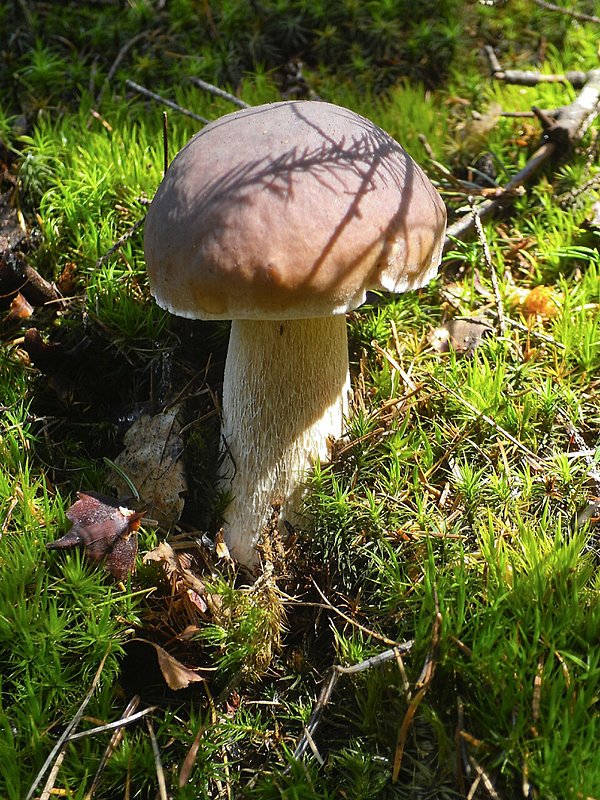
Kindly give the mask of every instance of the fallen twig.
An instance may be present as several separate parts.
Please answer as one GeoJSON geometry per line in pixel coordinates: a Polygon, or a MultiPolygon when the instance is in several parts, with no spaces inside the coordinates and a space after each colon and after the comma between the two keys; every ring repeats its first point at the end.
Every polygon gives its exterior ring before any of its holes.
{"type": "Polygon", "coordinates": [[[161,757],[157,739],[154,730],[151,719],[147,717],[146,721],[147,727],[151,741],[159,790],[159,794],[160,800],[169,800],[161,757]]]}
{"type": "Polygon", "coordinates": [[[168,136],[168,115],[166,111],[163,111],[163,178],[166,173],[169,165],[169,159],[168,136]]]}
{"type": "MultiPolygon", "coordinates": [[[[85,796],[85,800],[91,800],[99,784],[102,775],[110,758],[123,739],[124,731],[124,725],[131,724],[134,719],[138,719],[141,714],[147,714],[154,710],[154,707],[145,709],[143,712],[135,713],[137,707],[140,701],[139,695],[135,695],[128,704],[121,720],[117,721],[118,725],[109,742],[101,759],[93,779],[90,787],[85,796]]],[[[103,731],[109,729],[108,726],[101,726],[99,730],[103,731]]],[[[111,728],[116,727],[115,723],[110,723],[111,728]]]]}
{"type": "Polygon", "coordinates": [[[158,94],[150,90],[131,80],[127,79],[126,84],[128,87],[141,94],[178,112],[194,119],[204,124],[208,124],[209,120],[201,116],[158,94]]]}
{"type": "Polygon", "coordinates": [[[323,600],[325,605],[315,604],[316,605],[332,610],[350,624],[356,627],[371,637],[378,639],[385,644],[390,645],[395,648],[403,645],[371,630],[350,617],[331,603],[321,590],[313,578],[312,583],[323,600]]]}
{"type": "Polygon", "coordinates": [[[559,411],[557,417],[562,423],[571,443],[573,443],[581,454],[589,468],[588,475],[594,483],[596,493],[600,496],[600,472],[596,463],[587,446],[587,444],[575,426],[564,411],[559,411]]]}
{"type": "Polygon", "coordinates": [[[110,83],[128,51],[139,41],[148,35],[148,31],[144,30],[125,42],[119,51],[110,68],[105,80],[98,93],[95,99],[95,104],[100,105],[105,89],[110,83]]]}
{"type": "Polygon", "coordinates": [[[500,796],[493,785],[491,780],[486,772],[474,758],[473,756],[469,756],[470,763],[476,773],[476,778],[467,797],[470,798],[474,797],[477,785],[481,782],[492,800],[501,800],[500,796]]]}
{"type": "Polygon", "coordinates": [[[137,220],[101,257],[96,261],[96,268],[100,267],[100,266],[118,250],[119,250],[124,243],[130,239],[144,222],[145,218],[145,214],[141,219],[137,220]]]}
{"type": "Polygon", "coordinates": [[[531,450],[501,426],[491,417],[478,409],[472,404],[458,393],[431,374],[430,380],[436,383],[455,398],[478,418],[484,421],[497,432],[507,439],[530,459],[534,467],[538,468],[543,466],[542,460],[531,450]]]}
{"type": "Polygon", "coordinates": [[[299,759],[314,742],[314,734],[326,706],[330,699],[335,686],[341,675],[355,674],[380,665],[396,658],[400,654],[409,653],[414,643],[413,640],[408,640],[388,650],[349,667],[343,667],[339,665],[332,666],[327,679],[324,684],[310,719],[297,745],[293,755],[294,759],[299,759]]]}
{"type": "Polygon", "coordinates": [[[41,306],[47,303],[59,300],[61,296],[54,284],[47,281],[32,267],[8,249],[0,254],[0,297],[9,297],[20,292],[34,306],[41,306]]]}
{"type": "Polygon", "coordinates": [[[578,70],[568,71],[563,74],[552,74],[544,73],[534,70],[505,70],[501,65],[492,47],[487,45],[483,48],[489,61],[493,77],[510,84],[528,86],[534,86],[540,83],[569,83],[576,88],[580,88],[586,83],[589,78],[589,73],[578,70]]]}
{"type": "MultiPolygon", "coordinates": [[[[499,196],[481,203],[478,207],[478,215],[482,221],[502,210],[511,203],[514,196],[514,190],[529,180],[555,152],[557,146],[552,142],[547,142],[535,151],[522,170],[518,173],[505,185],[504,190],[499,196]]],[[[454,240],[467,238],[472,232],[475,226],[472,213],[468,213],[461,217],[448,227],[444,247],[445,251],[452,246],[454,240]]]]}
{"type": "Polygon", "coordinates": [[[411,700],[406,712],[398,733],[396,748],[392,771],[392,783],[396,783],[399,775],[408,734],[417,710],[430,686],[436,667],[436,658],[439,645],[441,619],[437,591],[434,595],[436,609],[435,614],[430,647],[423,667],[416,684],[417,692],[411,700]]]}
{"type": "Polygon", "coordinates": [[[506,325],[502,299],[500,295],[498,280],[495,267],[492,260],[488,244],[476,206],[471,202],[473,219],[477,233],[483,251],[484,259],[491,281],[495,300],[498,328],[501,336],[504,336],[506,331],[506,325]]]}
{"type": "Polygon", "coordinates": [[[133,713],[127,708],[124,717],[118,720],[70,735],[67,740],[68,743],[84,738],[116,729],[117,731],[133,723],[157,710],[157,706],[152,706],[135,713],[133,713]]]}
{"type": "MultiPolygon", "coordinates": [[[[533,154],[522,169],[507,183],[501,195],[482,203],[477,207],[479,218],[483,220],[504,209],[511,201],[514,190],[525,183],[538,172],[550,158],[559,154],[580,140],[600,109],[600,68],[587,73],[587,79],[581,91],[572,103],[544,116],[546,120],[546,127],[544,131],[545,141],[533,154]]],[[[472,232],[475,226],[473,215],[469,213],[461,217],[448,228],[445,243],[446,251],[452,244],[453,240],[467,238],[472,232]]],[[[496,76],[502,73],[501,67],[498,71],[493,64],[493,71],[496,76]]],[[[538,118],[541,113],[537,110],[538,118]]]]}
{"type": "Polygon", "coordinates": [[[191,77],[190,80],[194,85],[216,96],[226,100],[236,105],[241,108],[250,108],[250,105],[236,96],[214,85],[196,77],[191,77]]]}
{"type": "Polygon", "coordinates": [[[551,336],[534,330],[526,325],[509,317],[507,317],[505,321],[510,325],[517,329],[526,333],[533,338],[537,338],[541,341],[552,345],[559,349],[565,350],[566,349],[565,345],[555,339],[551,336]]]}
{"type": "Polygon", "coordinates": [[[533,0],[539,7],[569,16],[580,21],[589,22],[600,24],[600,17],[569,9],[556,5],[545,0],[533,0]]]}

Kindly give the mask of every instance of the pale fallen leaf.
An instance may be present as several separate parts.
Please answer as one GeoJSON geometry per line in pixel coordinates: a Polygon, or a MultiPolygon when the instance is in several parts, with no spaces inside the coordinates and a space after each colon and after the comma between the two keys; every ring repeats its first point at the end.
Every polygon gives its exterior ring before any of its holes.
{"type": "Polygon", "coordinates": [[[471,354],[484,338],[492,334],[493,329],[488,321],[475,318],[457,318],[449,320],[442,326],[435,329],[429,337],[430,344],[436,351],[442,353],[453,350],[461,354],[471,354]]]}
{"type": "Polygon", "coordinates": [[[216,554],[219,559],[223,559],[228,561],[232,560],[229,550],[224,540],[223,529],[220,529],[215,536],[215,548],[216,554]]]}
{"type": "MultiPolygon", "coordinates": [[[[156,415],[143,414],[129,429],[124,438],[124,449],[115,460],[115,464],[128,478],[136,488],[147,511],[147,515],[157,520],[161,527],[169,529],[179,520],[184,508],[184,496],[187,490],[187,482],[182,458],[183,444],[180,434],[182,426],[179,416],[181,411],[180,406],[176,405],[156,415]]],[[[130,489],[122,477],[117,477],[114,482],[118,492],[123,495],[130,494],[130,489]]]]}

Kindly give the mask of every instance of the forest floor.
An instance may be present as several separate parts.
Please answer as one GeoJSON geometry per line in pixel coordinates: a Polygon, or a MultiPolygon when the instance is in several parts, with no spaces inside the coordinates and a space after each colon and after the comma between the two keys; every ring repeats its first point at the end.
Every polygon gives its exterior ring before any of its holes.
{"type": "Polygon", "coordinates": [[[598,743],[600,680],[600,248],[599,23],[591,2],[554,8],[545,2],[437,3],[434,24],[428,3],[250,3],[88,2],[73,8],[22,0],[1,8],[0,155],[0,797],[4,798],[376,798],[600,798],[598,743]],[[251,582],[236,568],[218,534],[226,498],[217,488],[220,395],[228,324],[177,319],[157,307],[150,295],[143,256],[143,215],[162,178],[163,166],[203,124],[234,109],[232,100],[197,85],[199,77],[251,105],[288,98],[322,98],[366,115],[402,143],[436,185],[448,207],[450,228],[440,274],[427,288],[401,296],[374,295],[348,317],[353,399],[346,437],[338,442],[331,462],[314,468],[298,528],[284,558],[251,582]],[[75,524],[81,547],[48,550],[75,524]],[[132,465],[137,458],[151,473],[145,484],[132,465]]]}

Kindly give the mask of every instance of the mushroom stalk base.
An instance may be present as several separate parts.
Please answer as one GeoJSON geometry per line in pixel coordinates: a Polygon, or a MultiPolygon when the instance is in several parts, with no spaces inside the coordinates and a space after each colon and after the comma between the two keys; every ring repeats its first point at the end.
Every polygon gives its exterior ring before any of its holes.
{"type": "Polygon", "coordinates": [[[222,433],[224,452],[221,485],[232,493],[232,499],[225,511],[225,539],[233,557],[248,568],[254,569],[260,560],[256,547],[275,502],[281,502],[281,521],[287,519],[292,522],[301,505],[307,473],[317,460],[329,460],[332,439],[341,437],[348,408],[349,380],[346,319],[342,315],[327,318],[274,321],[233,320],[224,376],[222,433]]]}

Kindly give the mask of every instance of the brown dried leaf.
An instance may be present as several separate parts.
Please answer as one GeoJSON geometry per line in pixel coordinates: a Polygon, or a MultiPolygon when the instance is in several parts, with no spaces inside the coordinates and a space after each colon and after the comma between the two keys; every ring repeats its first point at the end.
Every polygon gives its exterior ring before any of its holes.
{"type": "Polygon", "coordinates": [[[155,562],[161,565],[164,570],[172,588],[172,592],[169,603],[169,616],[182,620],[197,621],[199,615],[203,618],[210,614],[210,610],[206,595],[206,589],[204,583],[193,571],[197,564],[192,554],[186,551],[175,551],[169,543],[163,541],[153,550],[145,554],[143,559],[144,563],[155,562]]]}
{"type": "Polygon", "coordinates": [[[68,549],[74,547],[83,547],[86,558],[96,563],[104,562],[106,569],[118,580],[122,580],[133,571],[137,552],[137,534],[142,514],[120,506],[117,500],[93,493],[78,493],[78,500],[68,509],[66,516],[73,525],[64,536],[57,540],[46,545],[48,549],[68,549]]]}
{"type": "Polygon", "coordinates": [[[191,560],[188,553],[184,551],[176,552],[168,542],[162,541],[158,546],[144,555],[143,560],[145,564],[153,561],[162,564],[167,576],[173,584],[182,579],[186,582],[187,586],[197,593],[202,595],[205,594],[205,587],[203,582],[190,570],[191,560]]]}
{"type": "MultiPolygon", "coordinates": [[[[146,507],[149,516],[157,519],[162,528],[169,529],[179,520],[184,507],[184,495],[187,490],[187,482],[182,458],[183,444],[180,434],[182,425],[179,419],[180,406],[174,406],[154,416],[145,413],[129,428],[124,438],[125,448],[115,460],[116,465],[124,472],[136,487],[146,507]]],[[[129,491],[125,481],[116,478],[115,483],[117,492],[125,494],[129,491]]]]}
{"type": "Polygon", "coordinates": [[[156,653],[160,670],[163,677],[168,687],[173,690],[178,690],[186,688],[191,684],[204,681],[206,679],[193,670],[184,665],[159,645],[153,642],[146,640],[137,638],[130,640],[145,646],[152,647],[156,653]]]}
{"type": "Polygon", "coordinates": [[[29,318],[34,312],[34,308],[20,292],[15,295],[11,301],[9,311],[5,319],[8,320],[19,320],[29,318]]]}
{"type": "Polygon", "coordinates": [[[231,561],[232,559],[228,548],[225,542],[224,537],[223,529],[220,529],[215,536],[215,549],[216,555],[218,559],[223,559],[226,561],[231,561]]]}

